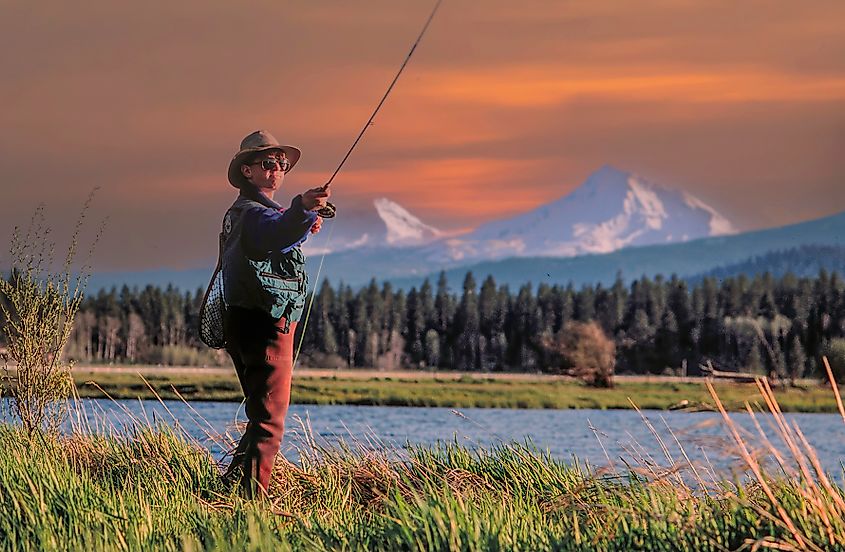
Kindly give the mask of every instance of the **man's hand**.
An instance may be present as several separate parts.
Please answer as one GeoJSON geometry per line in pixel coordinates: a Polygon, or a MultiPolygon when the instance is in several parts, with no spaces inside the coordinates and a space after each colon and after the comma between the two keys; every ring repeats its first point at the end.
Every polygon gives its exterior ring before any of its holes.
{"type": "Polygon", "coordinates": [[[317,210],[326,206],[327,201],[331,194],[331,191],[322,187],[314,188],[307,191],[302,194],[302,200],[303,208],[310,211],[317,210]]]}
{"type": "Polygon", "coordinates": [[[322,217],[318,216],[316,220],[310,229],[310,234],[315,234],[320,231],[323,220],[322,217]]]}

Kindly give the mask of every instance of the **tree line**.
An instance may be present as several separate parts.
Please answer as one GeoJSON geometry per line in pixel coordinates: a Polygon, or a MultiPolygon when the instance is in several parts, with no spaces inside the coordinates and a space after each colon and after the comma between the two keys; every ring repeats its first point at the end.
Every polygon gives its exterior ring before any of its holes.
{"type": "MultiPolygon", "coordinates": [[[[312,366],[441,369],[484,372],[495,371],[553,372],[559,370],[552,344],[567,332],[572,323],[594,322],[615,345],[616,373],[663,373],[695,375],[708,360],[718,369],[773,373],[788,379],[819,374],[819,357],[845,345],[845,286],[838,274],[821,271],[817,277],[740,276],[719,280],[708,276],[692,286],[681,278],[644,277],[627,284],[620,278],[611,286],[524,285],[514,291],[487,276],[479,286],[472,272],[466,274],[461,290],[451,290],[443,273],[433,285],[429,280],[407,292],[374,280],[360,290],[324,281],[314,297],[311,313],[297,327],[296,344],[302,343],[299,364],[312,366]]],[[[212,365],[228,363],[225,353],[202,346],[196,330],[203,291],[183,292],[173,287],[123,288],[90,294],[82,304],[65,354],[78,362],[135,363],[212,365]]]]}
{"type": "Polygon", "coordinates": [[[796,247],[771,251],[751,257],[744,261],[716,268],[706,272],[697,277],[686,278],[688,282],[697,283],[705,276],[713,277],[719,280],[744,274],[762,274],[767,272],[778,278],[786,274],[790,273],[799,277],[813,277],[819,274],[821,270],[845,274],[845,246],[837,245],[804,245],[796,247]]]}
{"type": "Polygon", "coordinates": [[[845,332],[845,287],[839,275],[822,271],[817,278],[798,278],[789,274],[777,279],[767,274],[752,278],[741,276],[720,281],[707,277],[691,288],[682,278],[641,278],[627,285],[619,277],[612,286],[559,286],[526,284],[513,292],[489,276],[478,287],[472,273],[466,274],[460,294],[451,293],[443,275],[433,287],[428,281],[406,293],[375,282],[355,293],[351,287],[323,284],[317,294],[304,339],[304,348],[316,361],[340,361],[347,366],[406,366],[455,369],[465,371],[557,371],[553,350],[548,346],[574,322],[595,322],[615,344],[617,372],[695,374],[706,361],[723,370],[748,370],[792,379],[818,373],[819,359],[845,332]]]}

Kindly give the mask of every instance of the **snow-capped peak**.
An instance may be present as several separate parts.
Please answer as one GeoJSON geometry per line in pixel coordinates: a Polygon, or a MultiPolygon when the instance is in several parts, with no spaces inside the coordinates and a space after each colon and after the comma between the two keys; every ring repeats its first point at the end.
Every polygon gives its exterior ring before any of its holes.
{"type": "Polygon", "coordinates": [[[735,232],[733,226],[713,209],[690,194],[658,186],[640,177],[605,165],[588,177],[584,183],[569,194],[522,215],[485,224],[468,235],[447,242],[449,258],[468,258],[491,259],[512,256],[571,256],[585,254],[608,253],[627,246],[675,242],[735,232]]]}
{"type": "Polygon", "coordinates": [[[736,232],[731,223],[707,204],[687,193],[658,186],[643,178],[606,165],[589,176],[582,185],[566,195],[521,215],[489,222],[468,233],[448,234],[425,223],[398,204],[386,198],[374,199],[372,208],[347,214],[343,219],[342,243],[322,243],[320,234],[306,241],[307,247],[317,250],[321,247],[335,252],[360,248],[406,248],[434,263],[447,263],[501,259],[514,256],[542,256],[561,257],[607,253],[626,247],[679,242],[736,232]]]}
{"type": "Polygon", "coordinates": [[[441,231],[424,223],[398,204],[386,198],[379,198],[374,200],[374,205],[379,216],[387,228],[386,240],[388,245],[397,246],[419,245],[437,238],[441,236],[441,231]]]}
{"type": "Polygon", "coordinates": [[[730,234],[734,234],[738,232],[731,222],[702,201],[697,198],[684,192],[684,200],[686,204],[694,209],[700,209],[711,213],[710,226],[710,236],[730,234]]]}
{"type": "Polygon", "coordinates": [[[648,228],[658,230],[662,227],[663,219],[668,218],[665,208],[658,195],[652,188],[641,183],[631,175],[627,182],[630,193],[626,199],[625,206],[625,212],[629,214],[633,213],[635,209],[639,208],[645,223],[648,228]],[[637,203],[639,205],[631,205],[637,203]]]}

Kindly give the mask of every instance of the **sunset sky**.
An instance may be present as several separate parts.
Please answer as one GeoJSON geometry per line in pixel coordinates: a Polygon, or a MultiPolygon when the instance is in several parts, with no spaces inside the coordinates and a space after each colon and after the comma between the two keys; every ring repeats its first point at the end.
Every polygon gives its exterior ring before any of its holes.
{"type": "MultiPolygon", "coordinates": [[[[334,232],[343,232],[343,216],[353,217],[378,197],[389,197],[433,226],[451,231],[527,210],[565,195],[605,163],[669,187],[686,190],[712,205],[742,230],[776,226],[845,211],[845,1],[536,1],[446,0],[379,117],[332,186],[340,214],[334,232]]],[[[277,198],[286,204],[292,194],[325,182],[381,97],[434,4],[430,1],[284,1],[124,2],[86,1],[3,2],[0,24],[0,187],[0,236],[6,245],[15,224],[23,224],[41,201],[57,234],[68,233],[89,189],[99,185],[89,224],[108,216],[108,227],[93,260],[97,270],[183,269],[213,265],[221,217],[236,193],[226,181],[226,168],[241,139],[254,129],[268,128],[280,141],[301,146],[304,155],[277,198]]],[[[7,266],[7,246],[0,251],[0,266],[7,266]]]]}

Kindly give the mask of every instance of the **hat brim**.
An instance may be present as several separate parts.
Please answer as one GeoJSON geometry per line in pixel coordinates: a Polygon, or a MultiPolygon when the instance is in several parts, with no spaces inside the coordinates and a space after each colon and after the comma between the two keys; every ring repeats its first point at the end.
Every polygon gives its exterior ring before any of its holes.
{"type": "Polygon", "coordinates": [[[288,145],[270,145],[256,148],[252,148],[238,152],[233,158],[230,163],[228,171],[228,179],[231,185],[237,188],[241,188],[248,181],[243,175],[240,169],[241,166],[247,158],[258,153],[266,151],[275,150],[283,152],[291,164],[289,171],[295,166],[301,156],[301,152],[298,148],[288,145]]]}

